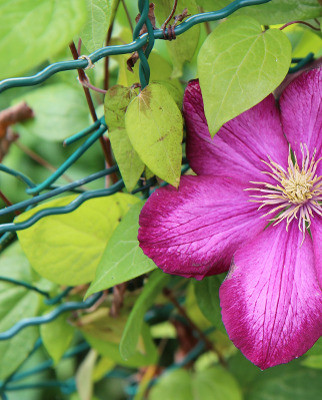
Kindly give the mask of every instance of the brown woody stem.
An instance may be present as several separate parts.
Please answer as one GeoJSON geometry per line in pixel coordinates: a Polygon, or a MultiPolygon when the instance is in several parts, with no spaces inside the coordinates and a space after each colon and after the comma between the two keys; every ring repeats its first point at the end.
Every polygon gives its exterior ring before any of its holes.
{"type": "Polygon", "coordinates": [[[221,354],[214,346],[211,342],[198,326],[192,321],[188,315],[185,310],[179,303],[173,294],[168,288],[164,288],[163,291],[164,295],[171,301],[178,310],[180,314],[184,317],[193,330],[197,333],[199,337],[205,344],[207,349],[214,352],[218,357],[218,359],[220,363],[223,367],[227,368],[227,364],[225,360],[221,354]]]}

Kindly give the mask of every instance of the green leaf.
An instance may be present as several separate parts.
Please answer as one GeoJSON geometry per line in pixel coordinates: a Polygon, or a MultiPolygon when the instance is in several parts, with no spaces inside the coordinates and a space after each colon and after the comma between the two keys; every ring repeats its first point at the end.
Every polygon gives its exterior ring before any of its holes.
{"type": "Polygon", "coordinates": [[[96,272],[95,278],[87,292],[86,297],[94,293],[111,287],[134,278],[150,271],[156,268],[154,262],[145,255],[139,246],[137,238],[138,230],[139,226],[138,222],[139,216],[143,204],[141,202],[133,205],[117,227],[113,233],[104,251],[96,272]]]}
{"type": "Polygon", "coordinates": [[[305,57],[311,52],[317,55],[322,49],[321,42],[321,38],[315,32],[308,29],[293,25],[293,30],[290,26],[288,33],[288,35],[291,41],[293,49],[292,56],[294,58],[300,58],[305,57]]]}
{"type": "Polygon", "coordinates": [[[222,322],[219,295],[219,288],[222,282],[222,280],[217,276],[210,276],[212,277],[207,277],[201,281],[195,281],[194,283],[196,299],[201,311],[208,320],[217,328],[226,333],[225,327],[222,322]]]}
{"type": "Polygon", "coordinates": [[[302,365],[303,365],[310,368],[318,369],[322,369],[322,355],[311,355],[313,356],[309,356],[302,361],[302,365]]]}
{"type": "Polygon", "coordinates": [[[101,357],[100,359],[95,366],[92,374],[92,378],[94,382],[100,381],[105,375],[108,372],[112,370],[115,366],[115,362],[109,358],[107,357],[101,357]]]}
{"type": "Polygon", "coordinates": [[[228,366],[229,370],[233,376],[237,379],[240,385],[244,391],[249,390],[254,382],[256,382],[257,378],[266,373],[266,371],[262,371],[247,359],[245,357],[239,350],[232,355],[233,356],[228,358],[228,366]]]}
{"type": "Polygon", "coordinates": [[[305,355],[309,356],[314,355],[322,355],[322,338],[321,338],[319,339],[318,339],[311,349],[306,352],[305,355]]]}
{"type": "Polygon", "coordinates": [[[159,379],[157,383],[152,389],[149,396],[149,400],[165,400],[163,399],[172,400],[194,400],[194,397],[192,393],[191,380],[191,374],[186,370],[182,369],[178,369],[174,371],[164,375],[159,379]]]}
{"type": "Polygon", "coordinates": [[[82,362],[77,371],[75,378],[76,383],[77,391],[81,400],[92,400],[94,381],[93,383],[92,376],[94,368],[98,355],[95,350],[91,349],[87,354],[85,358],[82,362]]]}
{"type": "Polygon", "coordinates": [[[134,350],[129,359],[125,361],[120,354],[119,347],[120,339],[126,323],[128,316],[123,313],[115,318],[109,315],[109,310],[105,308],[100,308],[99,310],[80,319],[80,329],[88,343],[101,355],[110,359],[118,364],[130,367],[138,367],[155,363],[157,358],[157,351],[151,337],[148,326],[145,324],[140,324],[139,333],[140,340],[134,350]],[[87,322],[88,318],[91,321],[87,322]]]}
{"type": "Polygon", "coordinates": [[[144,287],[140,296],[136,301],[132,311],[128,318],[126,325],[124,329],[120,344],[120,355],[126,360],[131,358],[135,351],[138,342],[145,313],[153,304],[157,295],[166,284],[169,279],[169,275],[164,274],[160,270],[156,270],[151,274],[147,283],[144,287]]]}
{"type": "MultiPolygon", "coordinates": [[[[234,15],[246,15],[257,19],[261,24],[266,25],[278,24],[296,20],[303,20],[318,17],[322,15],[322,11],[321,2],[319,5],[319,0],[273,0],[268,3],[254,6],[247,6],[237,11],[234,15]]],[[[233,1],[229,0],[198,0],[198,4],[205,8],[208,11],[218,10],[228,5],[233,1]]]]}
{"type": "Polygon", "coordinates": [[[195,395],[195,399],[209,399],[214,398],[220,400],[242,400],[242,394],[238,384],[232,375],[227,371],[219,367],[213,367],[206,370],[200,371],[195,375],[193,382],[193,391],[195,395]]]}
{"type": "Polygon", "coordinates": [[[121,128],[125,128],[125,116],[126,110],[131,100],[135,98],[137,94],[135,90],[129,87],[125,87],[121,85],[115,85],[109,89],[105,95],[104,100],[104,113],[109,132],[121,128]]]}
{"type": "Polygon", "coordinates": [[[279,30],[273,29],[263,32],[259,23],[251,18],[243,17],[237,17],[228,20],[219,25],[208,37],[201,48],[198,58],[198,71],[205,109],[205,114],[207,119],[210,132],[213,136],[223,124],[260,102],[280,84],[287,73],[291,62],[291,45],[284,33],[279,30]]]}
{"type": "Polygon", "coordinates": [[[247,400],[292,400],[315,399],[321,398],[322,388],[321,371],[302,367],[299,362],[294,361],[286,365],[282,365],[266,371],[257,377],[253,384],[248,387],[249,389],[247,400]]]}
{"type": "MultiPolygon", "coordinates": [[[[80,88],[77,89],[67,84],[57,84],[48,86],[35,90],[16,100],[15,103],[24,100],[34,110],[35,117],[21,124],[22,129],[26,130],[31,134],[50,141],[60,141],[83,129],[88,126],[89,120],[89,115],[87,103],[80,88]]],[[[22,130],[21,133],[23,136],[24,131],[22,130]]]]}
{"type": "MultiPolygon", "coordinates": [[[[118,193],[111,196],[88,200],[71,213],[50,216],[43,218],[27,229],[18,232],[18,238],[27,257],[33,268],[42,276],[54,282],[64,285],[79,285],[94,280],[96,268],[108,241],[119,222],[131,205],[139,201],[136,197],[126,194],[118,193]]],[[[29,218],[35,213],[43,209],[54,207],[61,207],[68,204],[77,197],[72,195],[50,201],[22,214],[16,218],[15,222],[21,222],[29,218]]]]}
{"type": "Polygon", "coordinates": [[[152,388],[149,400],[161,400],[165,399],[172,400],[202,400],[206,399],[227,400],[241,400],[242,396],[241,391],[237,383],[230,373],[223,369],[218,367],[212,367],[212,368],[194,373],[189,373],[187,370],[179,369],[173,372],[163,375],[156,385],[152,388]]]}
{"type": "Polygon", "coordinates": [[[15,76],[31,69],[55,54],[70,43],[73,38],[80,30],[86,19],[86,6],[84,0],[2,0],[0,11],[0,79],[15,76]]]}
{"type": "MultiPolygon", "coordinates": [[[[9,329],[22,319],[27,318],[34,317],[38,311],[39,299],[39,295],[35,292],[20,286],[0,280],[0,333],[9,329]]],[[[30,327],[21,331],[11,339],[0,341],[0,380],[3,380],[13,373],[16,369],[26,358],[33,347],[38,335],[36,327],[30,327]]],[[[28,261],[24,255],[18,243],[11,246],[1,254],[0,264],[1,276],[14,279],[28,283],[32,283],[32,272],[28,261]]]]}
{"type": "MultiPolygon", "coordinates": [[[[170,41],[166,41],[167,48],[174,66],[172,77],[180,77],[182,74],[182,69],[185,62],[191,60],[196,50],[199,40],[200,30],[200,26],[197,25],[187,31],[182,35],[177,37],[176,40],[170,41]]],[[[160,25],[164,23],[168,17],[173,7],[173,0],[160,0],[156,3],[155,12],[156,17],[160,25]]],[[[186,7],[190,15],[198,14],[199,10],[195,0],[178,0],[177,9],[178,13],[181,13],[186,7]]],[[[173,24],[173,19],[169,22],[173,24]]]]}
{"type": "Polygon", "coordinates": [[[154,176],[156,175],[147,167],[145,167],[145,176],[146,180],[150,179],[154,176]]]}
{"type": "Polygon", "coordinates": [[[86,0],[87,12],[87,21],[85,25],[80,34],[82,41],[89,52],[93,52],[98,49],[102,47],[106,38],[108,29],[110,24],[111,13],[112,9],[112,0],[86,0]]]}
{"type": "Polygon", "coordinates": [[[144,170],[145,166],[138,155],[136,151],[135,151],[127,133],[126,129],[118,129],[109,132],[109,136],[111,143],[113,152],[122,176],[126,189],[130,192],[134,189],[144,170]]]}
{"type": "Polygon", "coordinates": [[[125,121],[127,132],[134,148],[144,163],[158,176],[172,185],[178,187],[180,179],[181,168],[182,150],[181,144],[183,135],[183,123],[181,114],[174,100],[165,87],[159,84],[153,83],[142,90],[138,96],[130,103],[126,112],[125,121]]]}
{"type": "Polygon", "coordinates": [[[180,110],[182,109],[183,97],[184,91],[182,86],[179,80],[177,79],[172,79],[174,80],[160,81],[155,81],[153,82],[158,83],[164,86],[168,91],[171,95],[180,110]]]}
{"type": "MultiPolygon", "coordinates": [[[[43,343],[46,349],[53,360],[56,365],[68,348],[74,336],[74,328],[67,322],[66,317],[66,313],[58,317],[50,323],[41,325],[40,328],[40,332],[43,343]]],[[[49,311],[53,310],[46,310],[46,315],[49,311]]]]}
{"type": "Polygon", "coordinates": [[[137,183],[144,169],[144,164],[134,149],[125,128],[125,112],[130,102],[137,94],[133,89],[124,87],[119,85],[116,85],[109,89],[105,95],[104,104],[104,109],[105,119],[108,126],[109,132],[108,134],[111,142],[113,152],[120,170],[123,180],[128,191],[132,191],[137,183]]]}

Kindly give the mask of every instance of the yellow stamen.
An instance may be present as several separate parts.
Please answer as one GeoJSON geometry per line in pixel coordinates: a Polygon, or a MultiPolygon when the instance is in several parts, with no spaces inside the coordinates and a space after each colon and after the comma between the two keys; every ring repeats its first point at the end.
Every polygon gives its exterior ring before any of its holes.
{"type": "Polygon", "coordinates": [[[293,219],[297,219],[299,229],[303,234],[304,241],[306,229],[310,227],[312,218],[314,218],[314,212],[322,216],[322,208],[320,203],[322,200],[322,176],[316,175],[317,167],[322,158],[315,160],[316,152],[315,148],[311,159],[307,145],[301,145],[302,163],[300,168],[296,155],[289,151],[287,171],[268,156],[269,162],[262,160],[269,169],[261,172],[273,178],[276,184],[265,182],[249,182],[258,187],[247,188],[247,190],[259,192],[258,194],[250,196],[252,201],[260,203],[259,209],[268,206],[268,210],[262,217],[275,214],[271,220],[275,225],[286,219],[286,230],[293,219]]]}

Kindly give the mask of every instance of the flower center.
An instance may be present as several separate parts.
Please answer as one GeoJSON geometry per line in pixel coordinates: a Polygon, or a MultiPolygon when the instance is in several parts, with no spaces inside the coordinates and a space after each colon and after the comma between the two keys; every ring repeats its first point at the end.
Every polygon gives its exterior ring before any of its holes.
{"type": "Polygon", "coordinates": [[[311,174],[302,167],[301,171],[296,161],[294,167],[293,165],[289,166],[287,175],[280,173],[282,187],[284,188],[283,191],[291,203],[296,204],[301,204],[312,198],[312,194],[311,191],[314,186],[314,180],[311,174]]]}
{"type": "Polygon", "coordinates": [[[259,192],[261,194],[251,195],[252,201],[260,203],[259,210],[265,206],[269,206],[269,210],[264,216],[271,215],[274,226],[286,218],[287,228],[294,218],[298,220],[298,226],[303,235],[304,240],[306,228],[310,228],[311,220],[314,216],[314,212],[322,216],[322,209],[321,205],[322,197],[322,176],[316,175],[317,167],[322,158],[315,160],[316,148],[311,157],[307,146],[301,144],[302,163],[300,168],[295,154],[290,151],[288,158],[288,166],[287,170],[275,162],[268,156],[269,162],[262,161],[269,169],[261,172],[273,178],[274,183],[260,182],[250,182],[258,187],[246,189],[259,192]]]}

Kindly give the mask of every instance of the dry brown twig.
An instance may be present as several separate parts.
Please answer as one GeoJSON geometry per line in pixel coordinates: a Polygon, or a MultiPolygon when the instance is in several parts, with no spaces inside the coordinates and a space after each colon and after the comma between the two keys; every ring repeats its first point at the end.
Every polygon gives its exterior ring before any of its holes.
{"type": "Polygon", "coordinates": [[[18,104],[3,110],[0,113],[0,163],[8,152],[11,145],[14,142],[18,139],[19,135],[13,132],[10,127],[16,123],[21,122],[34,117],[34,113],[32,109],[24,102],[17,103],[18,104]]]}

